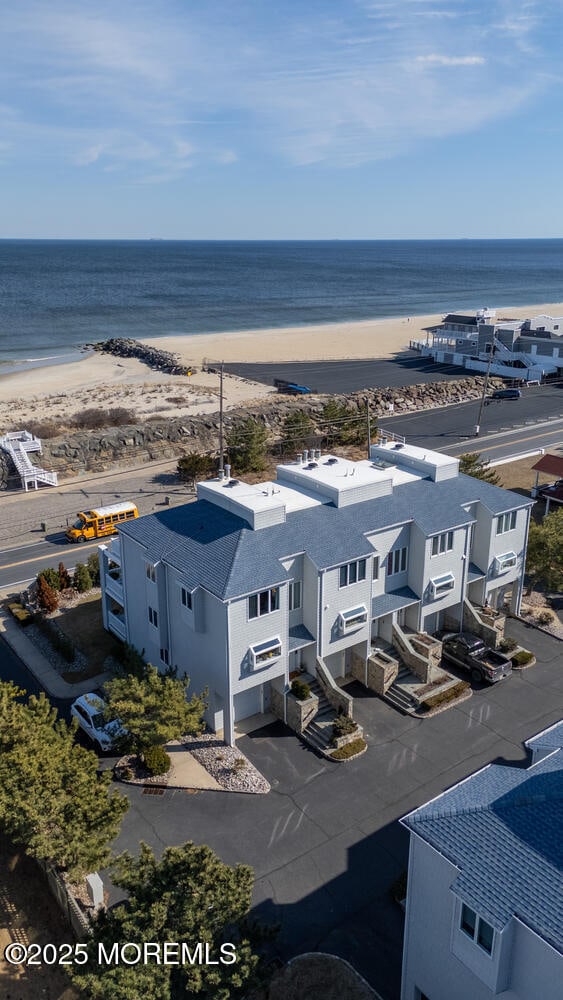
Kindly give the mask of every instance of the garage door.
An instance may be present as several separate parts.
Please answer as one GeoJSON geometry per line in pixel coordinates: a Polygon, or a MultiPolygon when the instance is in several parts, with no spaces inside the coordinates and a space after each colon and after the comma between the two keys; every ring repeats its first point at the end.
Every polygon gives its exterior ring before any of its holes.
{"type": "Polygon", "coordinates": [[[238,693],[234,696],[234,702],[235,722],[240,721],[251,716],[262,712],[262,699],[261,694],[262,684],[238,693]]]}

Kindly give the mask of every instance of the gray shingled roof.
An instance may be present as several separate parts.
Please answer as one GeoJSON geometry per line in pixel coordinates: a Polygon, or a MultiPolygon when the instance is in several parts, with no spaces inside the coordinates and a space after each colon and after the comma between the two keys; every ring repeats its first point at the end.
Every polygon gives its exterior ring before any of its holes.
{"type": "Polygon", "coordinates": [[[561,721],[548,729],[525,741],[525,747],[536,750],[553,750],[563,748],[563,721],[561,721]]]}
{"type": "Polygon", "coordinates": [[[404,587],[395,591],[382,594],[373,598],[371,613],[372,618],[377,618],[381,616],[419,602],[420,598],[408,587],[404,587]]]}
{"type": "Polygon", "coordinates": [[[289,627],[289,652],[291,652],[305,647],[305,646],[315,642],[315,639],[305,626],[301,624],[289,627]]]}
{"type": "Polygon", "coordinates": [[[526,769],[511,765],[492,764],[407,816],[401,822],[451,861],[460,870],[452,885],[451,890],[495,928],[500,931],[514,914],[558,950],[563,948],[563,881],[561,875],[563,863],[563,751],[558,750],[534,766],[526,769]]]}
{"type": "Polygon", "coordinates": [[[320,570],[371,554],[373,550],[365,535],[398,524],[403,524],[415,520],[427,535],[472,523],[473,519],[460,505],[480,500],[494,514],[532,504],[531,500],[467,476],[459,476],[441,483],[419,480],[395,487],[392,495],[337,509],[331,503],[289,513],[285,523],[254,530],[240,517],[206,500],[201,500],[136,519],[120,526],[120,531],[146,547],[148,560],[155,562],[161,559],[176,568],[190,588],[200,585],[224,600],[250,593],[281,583],[289,577],[279,560],[290,554],[305,552],[320,570]]]}

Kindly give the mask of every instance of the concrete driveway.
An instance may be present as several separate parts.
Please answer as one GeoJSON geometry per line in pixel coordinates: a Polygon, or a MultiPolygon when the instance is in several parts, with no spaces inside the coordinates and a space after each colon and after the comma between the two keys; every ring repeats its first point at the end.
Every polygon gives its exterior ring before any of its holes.
{"type": "Polygon", "coordinates": [[[549,636],[511,621],[506,631],[537,653],[537,667],[514,674],[507,682],[475,690],[472,698],[451,710],[424,721],[402,716],[375,696],[367,695],[356,700],[356,716],[364,727],[369,752],[354,761],[338,765],[319,757],[279,722],[242,738],[239,746],[270,781],[273,790],[266,796],[170,791],[150,797],[135,789],[128,792],[131,805],[115,848],[136,851],[141,838],[159,852],[165,847],[189,840],[210,845],[228,863],[246,862],[256,870],[255,916],[281,925],[276,947],[283,958],[309,950],[329,951],[348,959],[387,1000],[399,996],[402,941],[402,914],[389,897],[389,886],[407,865],[408,837],[396,820],[493,759],[524,760],[522,741],[560,719],[563,690],[563,644],[549,636]]]}

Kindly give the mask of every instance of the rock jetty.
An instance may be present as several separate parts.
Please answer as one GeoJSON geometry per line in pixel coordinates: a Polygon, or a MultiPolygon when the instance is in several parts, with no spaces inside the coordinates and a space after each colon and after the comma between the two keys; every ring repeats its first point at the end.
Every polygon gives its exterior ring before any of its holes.
{"type": "MultiPolygon", "coordinates": [[[[82,471],[105,471],[115,468],[125,468],[156,460],[173,459],[190,452],[213,452],[218,448],[219,432],[219,414],[214,414],[175,417],[169,420],[149,420],[129,426],[112,427],[89,431],[79,431],[43,441],[43,459],[46,464],[63,475],[74,475],[82,471]]],[[[345,404],[351,415],[365,414],[368,404],[372,418],[387,417],[392,413],[402,413],[433,408],[480,398],[482,390],[482,378],[468,377],[463,379],[390,388],[364,390],[351,395],[321,396],[302,398],[271,397],[262,404],[249,405],[227,411],[224,422],[226,434],[239,419],[252,417],[264,425],[274,443],[282,437],[284,421],[288,415],[297,411],[306,413],[316,426],[323,416],[323,407],[330,398],[345,404]]],[[[490,383],[491,389],[502,381],[493,379],[490,383]]]]}
{"type": "Polygon", "coordinates": [[[90,345],[94,350],[125,358],[136,358],[156,370],[168,374],[185,376],[193,373],[194,369],[181,364],[178,356],[170,352],[158,349],[130,338],[112,338],[108,340],[90,345]]]}

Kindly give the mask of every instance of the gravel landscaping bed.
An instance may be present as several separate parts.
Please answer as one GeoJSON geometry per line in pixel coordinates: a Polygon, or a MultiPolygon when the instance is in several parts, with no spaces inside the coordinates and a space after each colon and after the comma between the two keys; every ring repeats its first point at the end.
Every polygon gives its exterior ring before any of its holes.
{"type": "Polygon", "coordinates": [[[86,657],[76,648],[74,659],[70,663],[66,660],[55,650],[47,636],[42,633],[36,625],[30,623],[25,630],[25,635],[30,639],[53,668],[61,675],[73,672],[79,673],[87,669],[88,663],[86,657]]]}
{"type": "Polygon", "coordinates": [[[187,736],[182,739],[183,744],[192,755],[225,790],[230,791],[263,794],[270,791],[270,785],[264,777],[244,755],[235,747],[228,746],[213,733],[204,733],[196,737],[187,736]]]}

